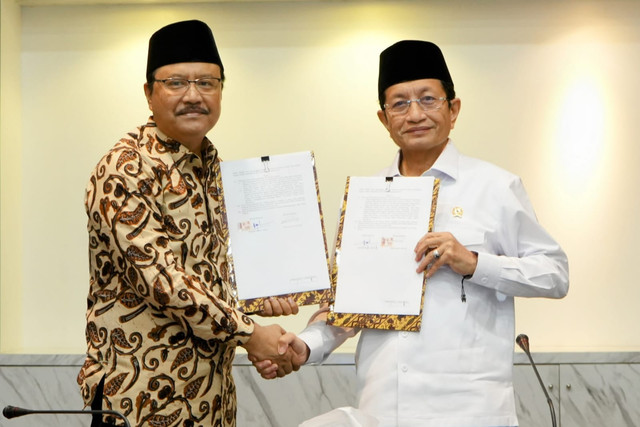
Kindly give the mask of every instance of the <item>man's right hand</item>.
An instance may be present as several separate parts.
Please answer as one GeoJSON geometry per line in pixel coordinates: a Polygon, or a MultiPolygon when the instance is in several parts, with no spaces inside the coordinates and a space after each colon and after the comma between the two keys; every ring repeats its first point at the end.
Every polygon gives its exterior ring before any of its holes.
{"type": "Polygon", "coordinates": [[[246,349],[250,359],[261,360],[273,360],[277,365],[277,376],[283,376],[295,369],[299,369],[299,365],[295,368],[291,362],[292,356],[285,347],[281,354],[280,349],[279,338],[287,332],[283,328],[275,324],[266,326],[262,326],[254,322],[254,329],[250,339],[242,345],[246,349]]]}
{"type": "MultiPolygon", "coordinates": [[[[290,361],[293,371],[297,371],[300,366],[308,360],[310,351],[306,343],[294,334],[289,332],[282,335],[278,341],[278,353],[282,355],[290,355],[290,361]]],[[[277,377],[282,377],[291,372],[291,369],[287,372],[275,360],[267,359],[261,360],[250,353],[249,359],[253,364],[264,379],[273,379],[277,377]]]]}

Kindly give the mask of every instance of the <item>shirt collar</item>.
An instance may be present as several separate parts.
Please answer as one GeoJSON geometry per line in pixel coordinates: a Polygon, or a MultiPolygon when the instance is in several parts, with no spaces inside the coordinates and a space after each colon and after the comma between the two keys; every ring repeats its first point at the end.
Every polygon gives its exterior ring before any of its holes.
{"type": "MultiPolygon", "coordinates": [[[[185,155],[190,156],[199,157],[178,141],[169,137],[158,128],[152,116],[150,116],[145,127],[148,128],[152,128],[155,134],[155,138],[159,145],[160,145],[166,149],[166,153],[176,162],[184,158],[185,155]]],[[[208,138],[206,136],[203,142],[203,150],[204,158],[208,160],[217,156],[217,152],[215,148],[208,138]]]]}
{"type": "MultiPolygon", "coordinates": [[[[424,172],[421,176],[433,176],[438,178],[449,177],[455,181],[458,177],[459,172],[458,168],[460,153],[455,147],[451,139],[449,139],[445,148],[431,168],[424,172]]],[[[389,167],[387,176],[401,176],[399,168],[401,157],[401,150],[398,151],[391,166],[389,167]]]]}

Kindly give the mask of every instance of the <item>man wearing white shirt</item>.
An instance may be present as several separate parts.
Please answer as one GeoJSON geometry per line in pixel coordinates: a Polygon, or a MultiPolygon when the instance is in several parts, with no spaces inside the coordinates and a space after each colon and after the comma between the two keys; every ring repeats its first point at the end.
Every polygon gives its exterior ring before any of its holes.
{"type": "MultiPolygon", "coordinates": [[[[298,337],[288,333],[281,339],[300,353],[300,363],[320,363],[346,339],[360,333],[356,359],[358,386],[358,409],[378,419],[381,426],[463,427],[517,426],[512,377],[514,342],[514,297],[563,298],[568,292],[568,259],[560,246],[539,224],[520,178],[487,162],[465,156],[458,152],[449,137],[458,117],[462,102],[455,95],[453,82],[440,49],[431,42],[407,40],[394,44],[381,53],[378,90],[380,105],[378,117],[400,150],[391,165],[379,174],[385,176],[433,176],[441,180],[433,232],[425,234],[417,243],[415,249],[416,272],[426,271],[427,281],[421,330],[417,332],[343,329],[325,324],[326,310],[320,312],[298,337]]],[[[275,365],[264,362],[255,364],[265,378],[274,377],[275,365]]]]}

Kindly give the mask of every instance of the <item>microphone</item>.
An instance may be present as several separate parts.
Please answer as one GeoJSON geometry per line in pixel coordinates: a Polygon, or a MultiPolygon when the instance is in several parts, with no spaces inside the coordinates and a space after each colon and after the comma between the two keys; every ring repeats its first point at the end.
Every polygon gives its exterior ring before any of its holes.
{"type": "Polygon", "coordinates": [[[536,375],[542,389],[546,397],[550,410],[551,417],[552,421],[552,426],[556,427],[556,418],[553,403],[540,376],[529,350],[529,337],[525,334],[521,334],[516,337],[516,342],[520,347],[524,351],[528,357],[536,375]]]}
{"type": "Polygon", "coordinates": [[[100,414],[113,415],[120,418],[124,421],[126,427],[131,427],[126,417],[122,413],[111,410],[32,410],[9,405],[4,408],[2,413],[8,420],[13,418],[31,414],[100,414]]]}

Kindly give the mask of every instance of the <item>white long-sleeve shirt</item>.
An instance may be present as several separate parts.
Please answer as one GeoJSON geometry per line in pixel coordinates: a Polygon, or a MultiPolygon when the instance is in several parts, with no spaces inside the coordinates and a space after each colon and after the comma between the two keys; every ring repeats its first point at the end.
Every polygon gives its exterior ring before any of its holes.
{"type": "MultiPolygon", "coordinates": [[[[377,417],[383,426],[413,427],[512,426],[518,425],[512,381],[514,342],[514,296],[561,298],[568,292],[568,260],[560,245],[539,225],[520,178],[487,162],[463,156],[450,141],[433,166],[424,175],[440,178],[440,186],[433,231],[450,232],[465,248],[478,253],[478,263],[473,276],[464,282],[467,302],[461,302],[461,276],[445,266],[439,269],[427,282],[421,330],[417,333],[366,329],[361,331],[356,357],[359,409],[377,417]]],[[[321,322],[312,324],[299,335],[311,349],[309,363],[320,363],[339,345],[359,331],[342,329],[321,322]]],[[[399,176],[399,152],[391,166],[378,174],[384,176],[399,176]]]]}

